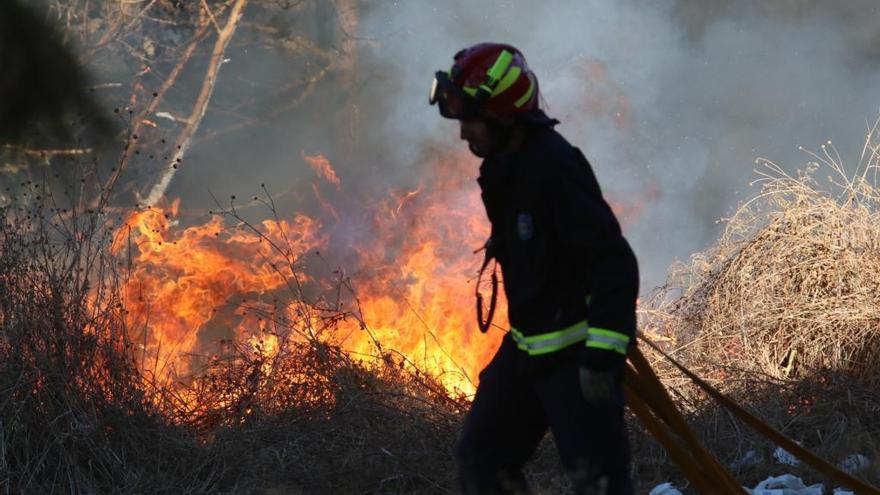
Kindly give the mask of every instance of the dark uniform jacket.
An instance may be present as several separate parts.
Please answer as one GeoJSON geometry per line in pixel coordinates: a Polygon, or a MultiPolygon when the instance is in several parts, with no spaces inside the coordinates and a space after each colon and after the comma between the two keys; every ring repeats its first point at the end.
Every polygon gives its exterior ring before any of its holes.
{"type": "Polygon", "coordinates": [[[635,307],[638,290],[638,271],[635,257],[602,193],[591,167],[579,149],[568,143],[552,126],[557,122],[546,118],[544,125],[532,125],[526,140],[513,154],[486,158],[481,166],[478,182],[482,191],[482,197],[492,228],[489,250],[501,266],[511,326],[522,335],[531,336],[557,331],[586,320],[589,326],[634,336],[636,326],[635,307]]]}

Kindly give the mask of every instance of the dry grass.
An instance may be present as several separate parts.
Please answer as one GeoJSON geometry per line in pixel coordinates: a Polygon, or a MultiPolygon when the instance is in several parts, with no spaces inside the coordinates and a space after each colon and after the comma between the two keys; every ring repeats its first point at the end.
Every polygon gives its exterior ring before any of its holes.
{"type": "MultiPolygon", "coordinates": [[[[58,201],[46,183],[26,183],[10,193],[0,211],[0,491],[18,493],[456,493],[455,468],[451,452],[468,399],[450,396],[438,382],[396,353],[377,345],[375,359],[364,362],[350,358],[331,339],[338,320],[358,316],[333,310],[310,315],[305,322],[277,319],[272,327],[282,338],[280,348],[270,353],[258,346],[231,342],[217,356],[203,356],[201,371],[184,384],[159,382],[142,373],[141,335],[127,326],[123,286],[131,271],[125,253],[111,255],[109,248],[121,219],[105,211],[76,208],[82,198],[101,196],[87,187],[58,201]]],[[[560,491],[564,483],[548,444],[530,474],[536,485],[551,493],[560,491]]],[[[305,304],[293,289],[284,305],[305,304]]],[[[97,174],[92,165],[81,173],[97,174]]]]}
{"type": "MultiPolygon", "coordinates": [[[[107,211],[78,209],[76,196],[59,206],[46,184],[24,183],[0,209],[0,328],[0,488],[12,493],[456,493],[455,470],[451,452],[468,399],[448,396],[440,384],[398,355],[377,345],[375,360],[365,363],[351,359],[329,337],[338,319],[358,316],[340,311],[322,312],[319,333],[302,327],[306,323],[279,319],[272,328],[298,336],[270,354],[255,346],[232,343],[218,356],[204,356],[202,372],[182,388],[144,378],[135,355],[139,338],[127,327],[121,287],[129,271],[126,257],[107,254],[115,233],[107,211]]],[[[857,451],[877,459],[878,359],[876,334],[878,265],[877,191],[868,179],[875,169],[872,162],[856,178],[847,180],[836,160],[829,160],[793,178],[768,162],[762,192],[736,212],[716,247],[674,270],[670,282],[643,314],[652,333],[669,336],[668,348],[725,392],[739,399],[780,429],[834,461],[857,451]],[[815,177],[828,167],[837,174],[823,187],[815,177]]],[[[743,428],[659,360],[655,365],[708,445],[729,465],[753,449],[765,461],[733,468],[743,484],[753,484],[772,472],[795,471],[815,480],[815,474],[783,466],[767,471],[774,447],[743,428]]],[[[640,491],[679,476],[661,448],[634,425],[635,474],[640,491]]],[[[560,493],[566,488],[551,442],[544,442],[528,474],[540,493],[560,493]]],[[[302,295],[293,290],[285,304],[303,305],[302,295]]],[[[86,198],[101,194],[79,191],[86,198]]]]}
{"type": "MultiPolygon", "coordinates": [[[[64,170],[66,185],[28,182],[0,193],[0,490],[6,493],[456,493],[455,470],[451,452],[468,398],[449,397],[438,383],[390,349],[378,348],[368,364],[349,358],[329,337],[338,318],[358,316],[339,310],[320,315],[321,335],[308,331],[304,322],[277,320],[276,330],[300,336],[270,354],[250,345],[231,343],[220,356],[204,356],[202,371],[183,388],[145,378],[136,355],[141,336],[126,326],[126,303],[121,288],[130,272],[127,259],[108,254],[120,211],[78,206],[112,193],[92,186],[109,182],[91,165],[72,173],[77,155],[64,170]]],[[[644,322],[653,334],[668,337],[667,348],[695,371],[788,434],[833,461],[858,451],[880,461],[880,396],[880,228],[876,146],[869,139],[860,169],[847,175],[833,147],[824,146],[804,173],[792,177],[765,161],[761,193],[734,213],[716,247],[673,269],[668,284],[643,311],[644,322]]],[[[729,465],[753,449],[764,461],[733,468],[743,484],[752,484],[770,474],[793,470],[815,480],[812,473],[772,464],[773,446],[750,433],[658,359],[654,365],[708,445],[729,465]]],[[[634,460],[639,494],[678,475],[661,448],[634,425],[634,460]]],[[[551,442],[544,442],[527,474],[540,493],[562,493],[566,486],[551,442]]],[[[127,33],[130,17],[89,12],[89,3],[66,2],[84,11],[77,18],[101,18],[98,48],[127,33]]],[[[140,135],[143,155],[162,152],[158,136],[140,135]]],[[[140,99],[157,103],[175,80],[168,78],[152,101],[147,91],[140,99]]],[[[287,293],[287,305],[304,305],[302,293],[287,293]]],[[[295,85],[278,93],[297,96],[302,89],[295,85]]],[[[877,468],[863,475],[878,482],[877,468]]],[[[83,39],[99,35],[82,29],[83,39]]]]}
{"type": "MultiPolygon", "coordinates": [[[[779,429],[833,461],[856,452],[878,459],[880,429],[875,417],[880,409],[880,234],[880,193],[877,187],[878,160],[875,128],[869,133],[860,167],[848,175],[832,143],[824,144],[805,170],[792,177],[770,161],[759,160],[761,191],[726,220],[726,227],[715,247],[672,269],[668,283],[642,312],[649,332],[667,339],[666,348],[724,392],[741,401],[779,429]]],[[[728,462],[733,462],[754,449],[765,461],[735,468],[744,481],[765,477],[774,447],[746,431],[663,363],[657,362],[666,383],[673,389],[708,443],[728,462]]],[[[860,473],[877,482],[878,471],[860,473]]],[[[776,465],[775,472],[791,470],[786,466],[776,465]]]]}
{"type": "MultiPolygon", "coordinates": [[[[433,487],[452,487],[449,451],[464,403],[440,393],[443,388],[390,353],[368,365],[352,361],[339,348],[320,340],[297,340],[270,356],[252,346],[232,344],[221,357],[210,359],[186,389],[151,382],[142,375],[135,357],[138,339],[127,326],[121,288],[127,269],[120,259],[107,254],[114,232],[103,212],[58,208],[46,185],[30,183],[9,197],[12,203],[0,207],[0,461],[0,486],[6,493],[248,493],[276,483],[313,492],[377,490],[388,493],[434,492],[433,487]],[[428,465],[447,467],[439,470],[423,470],[428,465]]],[[[327,315],[329,325],[339,315],[327,315]]]]}
{"type": "MultiPolygon", "coordinates": [[[[78,208],[81,199],[108,196],[84,187],[60,204],[46,183],[25,183],[7,194],[9,201],[0,211],[0,488],[11,493],[456,493],[455,470],[451,452],[468,398],[450,397],[437,382],[391,350],[377,345],[375,359],[366,363],[351,359],[330,337],[338,320],[359,316],[342,310],[321,312],[316,333],[314,313],[303,322],[275,319],[274,331],[300,338],[286,339],[277,353],[233,341],[217,356],[203,356],[202,371],[184,387],[151,381],[143,375],[136,354],[138,338],[127,326],[122,286],[130,272],[126,256],[108,254],[119,220],[106,211],[78,208]]],[[[642,312],[651,333],[668,337],[667,348],[692,368],[788,434],[835,462],[854,452],[878,459],[878,339],[878,192],[873,183],[876,158],[870,146],[866,165],[857,176],[847,176],[830,148],[804,173],[793,177],[767,162],[760,194],[737,210],[715,248],[674,269],[669,283],[642,312]],[[816,179],[822,169],[834,172],[827,182],[816,179]]],[[[768,468],[774,446],[748,432],[658,359],[655,366],[709,446],[729,465],[753,449],[764,461],[733,467],[743,484],[753,484],[769,474],[793,470],[814,481],[814,474],[785,466],[768,468]]],[[[661,448],[634,424],[635,475],[640,491],[679,476],[661,448]]],[[[561,493],[566,487],[551,442],[545,442],[527,474],[541,493],[561,493]]],[[[304,305],[303,295],[292,289],[285,304],[304,305]]],[[[102,183],[94,166],[79,173],[102,183]]],[[[231,209],[223,211],[237,222],[245,222],[231,209]]],[[[874,481],[880,478],[875,470],[861,474],[874,481]]],[[[296,272],[295,259],[281,273],[296,272]]]]}

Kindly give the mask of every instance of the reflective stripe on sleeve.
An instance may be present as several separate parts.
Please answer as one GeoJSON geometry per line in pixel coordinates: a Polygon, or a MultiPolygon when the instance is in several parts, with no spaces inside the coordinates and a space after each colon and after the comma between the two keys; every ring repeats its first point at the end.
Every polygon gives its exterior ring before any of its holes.
{"type": "Polygon", "coordinates": [[[586,341],[586,347],[608,350],[616,352],[622,355],[626,355],[628,346],[631,339],[628,335],[618,332],[602,328],[590,327],[588,330],[588,335],[586,341]]]}
{"type": "Polygon", "coordinates": [[[551,353],[557,351],[584,340],[587,338],[590,330],[586,321],[582,321],[562,330],[531,336],[525,336],[515,328],[511,328],[510,332],[518,348],[526,352],[530,355],[537,355],[551,353]]]}

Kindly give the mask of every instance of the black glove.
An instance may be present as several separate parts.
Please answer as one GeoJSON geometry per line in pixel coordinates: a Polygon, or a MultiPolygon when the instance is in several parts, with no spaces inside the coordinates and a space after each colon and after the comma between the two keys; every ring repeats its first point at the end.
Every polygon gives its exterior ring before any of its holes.
{"type": "Polygon", "coordinates": [[[625,357],[613,351],[593,348],[584,348],[579,369],[579,380],[582,396],[588,404],[597,405],[606,404],[612,401],[616,396],[621,383],[625,364],[625,357]]]}
{"type": "Polygon", "coordinates": [[[583,346],[580,351],[579,360],[581,366],[592,370],[603,370],[618,369],[623,367],[627,357],[611,350],[583,346]]]}
{"type": "Polygon", "coordinates": [[[619,387],[619,378],[611,370],[599,371],[581,367],[579,373],[580,386],[582,395],[587,403],[595,405],[606,404],[612,401],[617,387],[619,387]]]}

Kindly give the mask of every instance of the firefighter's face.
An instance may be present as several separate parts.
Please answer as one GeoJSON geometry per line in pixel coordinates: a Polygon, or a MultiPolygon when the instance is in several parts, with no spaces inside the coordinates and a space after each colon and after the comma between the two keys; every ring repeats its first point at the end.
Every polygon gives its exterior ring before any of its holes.
{"type": "Polygon", "coordinates": [[[467,141],[470,150],[477,156],[481,158],[485,158],[499,151],[503,146],[503,140],[498,129],[482,119],[476,119],[472,120],[460,120],[460,138],[467,141]]]}

